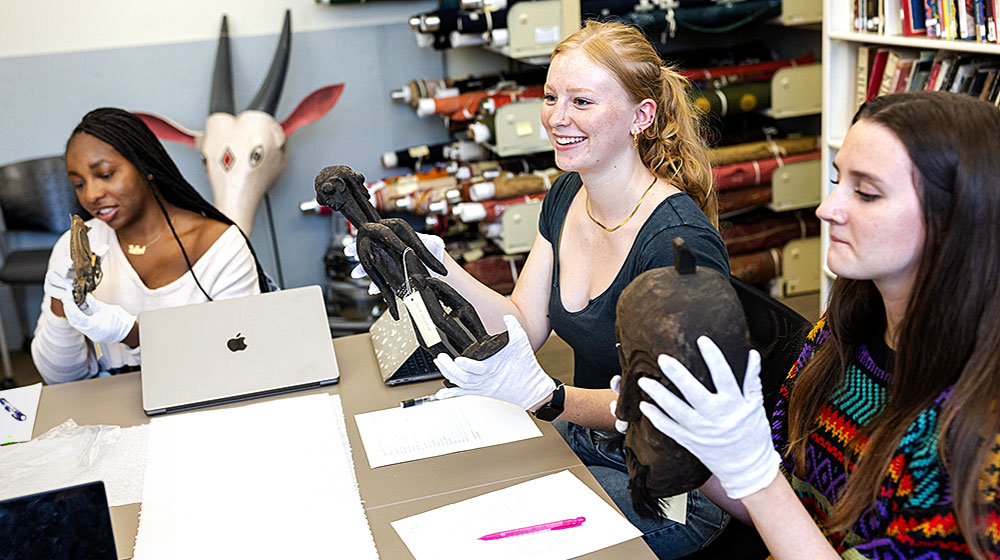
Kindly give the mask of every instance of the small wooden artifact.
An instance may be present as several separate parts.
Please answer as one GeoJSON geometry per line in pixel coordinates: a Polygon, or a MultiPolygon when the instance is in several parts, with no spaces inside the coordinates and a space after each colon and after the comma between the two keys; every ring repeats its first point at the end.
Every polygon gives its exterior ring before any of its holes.
{"type": "Polygon", "coordinates": [[[318,202],[343,215],[357,230],[357,253],[360,263],[385,300],[391,317],[398,320],[397,297],[402,298],[415,328],[419,344],[433,355],[443,352],[453,357],[462,356],[483,361],[505,347],[508,341],[508,332],[489,335],[472,305],[446,283],[431,276],[428,268],[440,275],[447,275],[444,264],[437,260],[423,244],[411,226],[400,218],[382,218],[370,202],[363,176],[345,165],[324,167],[314,179],[318,202]]]}
{"type": "Polygon", "coordinates": [[[722,351],[733,370],[738,384],[742,387],[749,348],[746,320],[739,300],[729,281],[717,271],[696,266],[694,256],[680,237],[674,240],[674,267],[649,270],[640,275],[625,288],[617,304],[616,335],[622,372],[621,390],[615,416],[630,423],[624,441],[624,453],[630,478],[630,492],[636,511],[644,517],[662,517],[659,500],[698,488],[707,481],[711,473],[693,454],[655,428],[639,410],[639,402],[651,400],[636,384],[641,377],[654,378],[680,397],[678,390],[662,373],[656,361],[661,353],[678,359],[710,391],[716,390],[696,342],[701,335],[708,336],[722,351]]]}
{"type": "Polygon", "coordinates": [[[83,304],[87,294],[95,290],[102,278],[102,273],[100,265],[101,259],[91,250],[87,233],[90,229],[78,215],[71,215],[70,254],[75,273],[75,278],[72,291],[75,303],[79,306],[83,304]]]}

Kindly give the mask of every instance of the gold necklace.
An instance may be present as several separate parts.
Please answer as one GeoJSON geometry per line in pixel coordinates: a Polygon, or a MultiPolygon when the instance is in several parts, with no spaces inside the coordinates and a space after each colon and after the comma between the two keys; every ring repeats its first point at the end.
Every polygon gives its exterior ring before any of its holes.
{"type": "Polygon", "coordinates": [[[153,240],[145,244],[139,244],[127,243],[127,252],[132,255],[144,255],[148,247],[156,243],[162,236],[165,232],[167,228],[164,228],[153,240]]]}
{"type": "Polygon", "coordinates": [[[637,212],[644,198],[655,184],[657,182],[658,178],[654,176],[654,180],[646,189],[635,207],[626,219],[621,223],[613,228],[609,228],[597,220],[592,214],[589,208],[589,197],[586,198],[585,205],[588,217],[596,224],[606,231],[609,232],[613,232],[617,230],[627,223],[637,212]]]}

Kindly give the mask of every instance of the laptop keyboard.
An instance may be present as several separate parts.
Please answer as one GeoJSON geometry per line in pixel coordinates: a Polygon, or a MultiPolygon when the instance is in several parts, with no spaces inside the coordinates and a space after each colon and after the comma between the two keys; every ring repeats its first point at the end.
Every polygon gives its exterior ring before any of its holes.
{"type": "Polygon", "coordinates": [[[400,382],[407,380],[429,379],[441,377],[439,370],[426,350],[421,347],[414,351],[411,355],[398,369],[392,377],[395,381],[400,382]]]}

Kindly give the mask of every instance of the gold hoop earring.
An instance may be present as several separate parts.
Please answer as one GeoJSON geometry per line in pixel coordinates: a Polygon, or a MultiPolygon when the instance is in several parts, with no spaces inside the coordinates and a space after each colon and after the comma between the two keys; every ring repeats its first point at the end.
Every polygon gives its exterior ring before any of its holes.
{"type": "Polygon", "coordinates": [[[636,132],[634,132],[632,136],[633,136],[633,143],[634,147],[638,147],[638,133],[636,132]]]}

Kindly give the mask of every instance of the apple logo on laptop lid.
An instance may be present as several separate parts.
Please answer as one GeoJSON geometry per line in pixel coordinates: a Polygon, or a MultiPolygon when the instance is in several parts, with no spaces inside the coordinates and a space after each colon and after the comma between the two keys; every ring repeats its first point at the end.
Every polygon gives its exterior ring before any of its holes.
{"type": "Polygon", "coordinates": [[[237,333],[237,335],[227,341],[227,345],[228,349],[232,352],[236,352],[246,350],[247,346],[245,342],[245,337],[242,336],[241,333],[237,333]]]}

